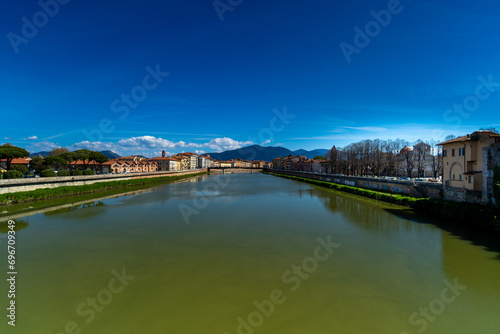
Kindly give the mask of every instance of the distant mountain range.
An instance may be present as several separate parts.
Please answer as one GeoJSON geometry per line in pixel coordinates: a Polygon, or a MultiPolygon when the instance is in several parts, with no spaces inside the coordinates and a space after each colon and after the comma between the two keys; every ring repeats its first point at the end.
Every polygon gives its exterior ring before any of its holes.
{"type": "MultiPolygon", "coordinates": [[[[101,153],[107,157],[109,159],[120,158],[121,156],[112,151],[106,150],[108,151],[100,151],[100,153],[101,153]]],[[[40,151],[42,152],[32,153],[31,152],[30,157],[39,157],[37,156],[45,157],[49,156],[50,152],[48,151],[40,151]]]]}
{"type": "Polygon", "coordinates": [[[49,156],[50,152],[48,151],[40,151],[42,152],[32,153],[31,152],[30,157],[45,157],[49,156]]]}
{"type": "Polygon", "coordinates": [[[271,161],[275,158],[291,155],[299,155],[306,156],[309,160],[319,155],[322,156],[326,153],[327,149],[317,149],[309,151],[302,149],[292,151],[283,147],[265,147],[258,145],[253,145],[238,149],[226,151],[219,153],[209,153],[210,157],[220,161],[235,159],[252,160],[258,160],[271,161]]]}
{"type": "MultiPolygon", "coordinates": [[[[311,159],[317,156],[322,156],[326,153],[327,149],[317,149],[309,151],[302,149],[292,151],[283,147],[265,147],[258,145],[252,145],[239,149],[226,151],[218,153],[209,153],[211,157],[217,160],[222,161],[234,159],[253,160],[271,161],[275,158],[291,155],[297,155],[306,156],[306,158],[311,159]]],[[[114,152],[109,150],[105,151],[99,151],[109,159],[121,158],[121,156],[114,152]]],[[[30,154],[31,157],[41,156],[46,158],[51,153],[48,151],[42,151],[40,152],[30,154]]]]}
{"type": "Polygon", "coordinates": [[[324,156],[325,154],[328,150],[326,149],[316,149],[309,151],[302,149],[297,150],[293,151],[293,155],[297,155],[306,156],[306,158],[311,159],[317,156],[324,156]]]}
{"type": "Polygon", "coordinates": [[[107,150],[105,151],[100,151],[100,153],[101,153],[107,157],[108,159],[112,159],[119,158],[122,157],[116,153],[112,151],[107,150]]]}

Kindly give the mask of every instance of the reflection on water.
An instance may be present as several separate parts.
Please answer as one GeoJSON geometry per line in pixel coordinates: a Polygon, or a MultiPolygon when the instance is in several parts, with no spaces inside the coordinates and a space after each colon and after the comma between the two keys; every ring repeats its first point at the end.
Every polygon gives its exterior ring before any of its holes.
{"type": "MultiPolygon", "coordinates": [[[[23,220],[15,220],[16,224],[14,226],[14,231],[16,231],[16,232],[29,227],[29,223],[23,220]]],[[[6,222],[0,222],[0,233],[5,234],[12,230],[9,227],[8,221],[4,221],[6,222]]]]}
{"type": "MultiPolygon", "coordinates": [[[[71,212],[81,209],[99,207],[105,206],[105,203],[101,200],[96,201],[88,202],[82,204],[49,211],[43,213],[46,216],[51,216],[59,214],[71,212]]],[[[77,212],[79,213],[72,216],[78,218],[86,218],[91,217],[100,213],[100,210],[83,210],[85,211],[77,212]]]]}
{"type": "MultiPolygon", "coordinates": [[[[60,333],[69,321],[74,321],[84,333],[236,333],[240,318],[246,320],[257,309],[255,304],[270,298],[272,290],[280,289],[287,301],[279,305],[252,331],[262,333],[415,333],[422,328],[411,323],[408,319],[415,311],[420,322],[419,309],[440,298],[446,280],[457,280],[468,287],[432,321],[428,321],[425,333],[500,333],[500,263],[497,252],[474,241],[467,240],[427,222],[393,214],[399,207],[357,198],[307,184],[260,174],[230,174],[205,176],[159,187],[152,191],[114,198],[103,198],[16,220],[29,225],[29,229],[19,230],[20,291],[18,301],[23,315],[16,329],[21,333],[60,333]],[[107,288],[114,271],[123,269],[134,278],[122,292],[114,294],[90,322],[77,311],[79,305],[107,288]],[[300,282],[300,287],[293,291],[282,278],[283,274],[310,258],[318,244],[317,237],[328,238],[341,245],[331,256],[302,278],[296,273],[289,274],[300,282]],[[191,206],[200,212],[191,217],[191,224],[185,225],[179,206],[191,206]]],[[[0,288],[4,292],[6,287],[2,281],[0,288]]],[[[490,236],[490,242],[499,242],[490,236]]],[[[0,256],[6,258],[2,248],[0,256]]]]}

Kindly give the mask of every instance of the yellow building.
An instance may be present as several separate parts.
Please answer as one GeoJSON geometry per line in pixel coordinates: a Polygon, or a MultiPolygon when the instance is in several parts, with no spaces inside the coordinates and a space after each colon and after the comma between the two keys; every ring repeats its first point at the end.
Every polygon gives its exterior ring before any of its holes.
{"type": "Polygon", "coordinates": [[[440,143],[443,149],[443,183],[445,187],[463,188],[465,190],[481,192],[483,187],[483,149],[496,143],[500,143],[500,134],[489,131],[475,131],[477,132],[440,143]]]}

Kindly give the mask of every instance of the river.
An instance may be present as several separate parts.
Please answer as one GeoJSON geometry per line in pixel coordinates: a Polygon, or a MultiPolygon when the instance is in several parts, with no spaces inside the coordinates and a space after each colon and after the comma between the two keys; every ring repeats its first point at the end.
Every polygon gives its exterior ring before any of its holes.
{"type": "MultiPolygon", "coordinates": [[[[308,184],[261,174],[227,174],[204,176],[153,188],[135,194],[109,198],[15,219],[18,230],[16,234],[16,329],[10,328],[3,313],[0,332],[33,333],[178,333],[230,334],[237,333],[308,333],[395,333],[467,333],[500,334],[500,254],[495,246],[499,240],[487,235],[472,235],[437,226],[432,222],[403,215],[400,207],[340,193],[308,184]]],[[[6,226],[3,222],[0,241],[2,267],[7,273],[6,226]]],[[[6,314],[8,284],[4,279],[0,285],[2,308],[6,314]]]]}

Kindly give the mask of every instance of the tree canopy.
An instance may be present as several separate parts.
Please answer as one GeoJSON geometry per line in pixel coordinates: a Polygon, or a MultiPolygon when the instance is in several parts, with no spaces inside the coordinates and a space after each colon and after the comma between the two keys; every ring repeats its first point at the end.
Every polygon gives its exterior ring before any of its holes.
{"type": "Polygon", "coordinates": [[[61,155],[65,153],[69,153],[70,152],[68,148],[58,147],[59,148],[54,148],[54,149],[50,151],[49,156],[54,156],[61,155]]]}
{"type": "Polygon", "coordinates": [[[61,156],[59,155],[55,156],[50,156],[45,158],[43,163],[46,168],[48,168],[52,167],[57,170],[62,167],[64,167],[68,165],[67,161],[61,156]]]}
{"type": "Polygon", "coordinates": [[[26,150],[22,148],[8,144],[3,144],[0,148],[0,159],[6,159],[6,166],[9,171],[11,167],[11,163],[13,159],[18,158],[28,157],[30,153],[26,150]]]}
{"type": "Polygon", "coordinates": [[[30,162],[29,165],[30,170],[34,171],[37,173],[39,173],[46,168],[44,165],[44,159],[39,157],[33,157],[30,162]]]}
{"type": "Polygon", "coordinates": [[[90,155],[89,156],[90,160],[96,161],[97,163],[101,164],[109,160],[108,159],[106,156],[99,152],[95,151],[91,151],[90,155]]]}

